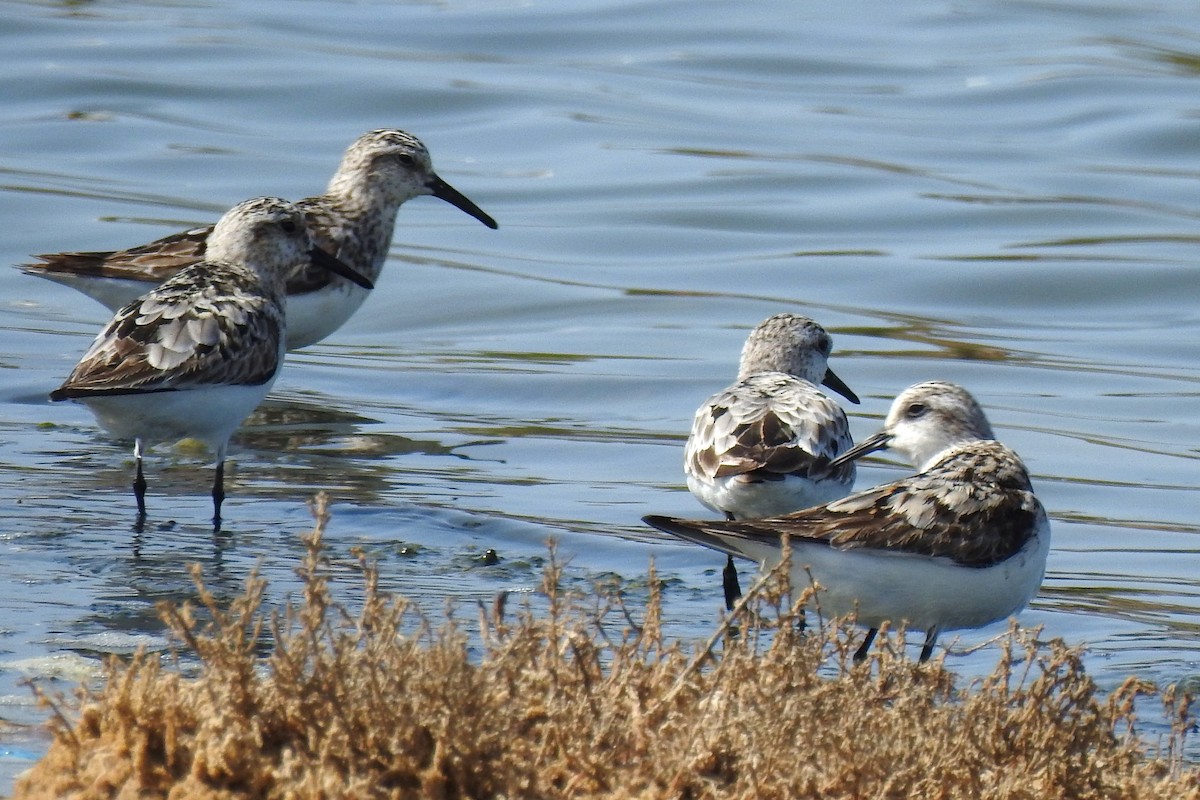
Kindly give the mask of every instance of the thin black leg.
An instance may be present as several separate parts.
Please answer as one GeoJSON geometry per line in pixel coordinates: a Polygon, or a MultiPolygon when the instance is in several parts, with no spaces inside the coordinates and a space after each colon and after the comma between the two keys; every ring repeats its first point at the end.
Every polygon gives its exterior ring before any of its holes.
{"type": "Polygon", "coordinates": [[[725,567],[722,574],[724,594],[726,607],[728,611],[732,611],[736,603],[742,597],[742,591],[740,587],[737,571],[732,556],[729,556],[725,567]]]}
{"type": "Polygon", "coordinates": [[[934,648],[938,634],[938,628],[932,627],[926,633],[926,637],[919,659],[919,663],[925,663],[930,657],[934,648]]]}
{"type": "MultiPolygon", "coordinates": [[[[731,554],[727,559],[727,563],[722,573],[724,594],[727,611],[732,611],[737,601],[742,597],[742,593],[735,564],[731,554]]],[[[724,511],[726,520],[732,521],[736,519],[735,515],[728,511],[724,511]]]]}
{"type": "Polygon", "coordinates": [[[212,489],[212,493],[214,512],[213,520],[214,528],[219,530],[221,521],[221,506],[225,497],[224,484],[224,460],[219,460],[216,465],[214,481],[212,489]]]}
{"type": "Polygon", "coordinates": [[[147,487],[143,472],[143,462],[140,447],[135,454],[136,466],[136,474],[133,488],[137,505],[139,517],[143,519],[146,514],[145,495],[147,487]]]}
{"type": "Polygon", "coordinates": [[[878,632],[878,628],[870,628],[867,633],[863,641],[859,647],[855,652],[853,658],[856,663],[860,663],[866,659],[872,644],[878,632]]]}

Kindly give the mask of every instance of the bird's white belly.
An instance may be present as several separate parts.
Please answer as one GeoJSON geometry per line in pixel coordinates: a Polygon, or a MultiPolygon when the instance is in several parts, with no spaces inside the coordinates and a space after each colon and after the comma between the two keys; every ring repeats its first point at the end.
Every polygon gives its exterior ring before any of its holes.
{"type": "Polygon", "coordinates": [[[186,438],[199,439],[218,451],[247,416],[259,405],[273,384],[274,379],[256,386],[228,385],[198,388],[179,391],[97,397],[82,400],[96,416],[101,425],[113,435],[122,439],[142,439],[145,443],[173,442],[186,438]]]}
{"type": "Polygon", "coordinates": [[[307,346],[323,340],[343,325],[358,309],[369,295],[370,291],[339,279],[322,289],[312,292],[288,295],[286,300],[287,338],[287,349],[293,350],[307,346]]]}
{"type": "MultiPolygon", "coordinates": [[[[1049,548],[1049,525],[1043,513],[1038,522],[1038,533],[1020,552],[998,564],[980,569],[956,565],[947,559],[936,559],[899,553],[859,550],[840,551],[822,544],[797,543],[793,550],[791,575],[794,589],[798,591],[815,581],[821,588],[815,601],[826,618],[856,614],[859,624],[875,628],[885,621],[904,622],[916,630],[977,628],[1020,611],[1039,590],[1049,548]]],[[[779,563],[779,549],[755,553],[766,565],[779,563]]]]}

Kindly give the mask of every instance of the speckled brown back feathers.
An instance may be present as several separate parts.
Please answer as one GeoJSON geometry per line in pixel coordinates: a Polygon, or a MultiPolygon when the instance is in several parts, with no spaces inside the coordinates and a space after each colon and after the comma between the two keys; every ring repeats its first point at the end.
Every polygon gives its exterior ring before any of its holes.
{"type": "Polygon", "coordinates": [[[1028,473],[1016,454],[998,441],[976,440],[948,449],[937,462],[920,474],[861,492],[822,506],[776,517],[746,521],[691,521],[654,517],[651,524],[681,535],[691,530],[777,544],[785,533],[794,540],[821,542],[842,550],[867,549],[946,558],[964,567],[986,567],[1004,560],[1021,550],[1036,529],[1034,523],[1042,507],[1033,493],[1028,473]]]}
{"type": "Polygon", "coordinates": [[[205,255],[207,238],[214,226],[208,225],[166,236],[143,245],[117,251],[88,251],[39,254],[35,255],[42,263],[21,265],[30,273],[70,272],[97,277],[124,277],[138,281],[150,274],[168,275],[202,260],[205,255]]]}
{"type": "Polygon", "coordinates": [[[180,389],[198,385],[256,385],[268,381],[278,369],[280,344],[284,332],[283,307],[280,299],[264,292],[256,275],[240,265],[201,263],[185,269],[146,297],[118,313],[103,330],[61,387],[50,395],[55,400],[102,394],[119,394],[180,389]]]}
{"type": "Polygon", "coordinates": [[[685,456],[693,474],[715,478],[742,475],[746,481],[774,481],[789,476],[832,478],[840,482],[853,481],[853,465],[843,465],[832,471],[827,470],[828,460],[840,454],[850,442],[848,422],[842,409],[815,387],[781,373],[767,373],[750,377],[714,396],[697,413],[685,456]]]}
{"type": "Polygon", "coordinates": [[[286,325],[284,315],[283,274],[294,265],[308,258],[312,245],[301,211],[279,198],[258,198],[235,205],[215,226],[206,246],[213,260],[192,265],[117,312],[95,340],[65,382],[50,395],[55,400],[95,396],[169,391],[205,386],[255,386],[269,382],[281,365],[286,325]]]}

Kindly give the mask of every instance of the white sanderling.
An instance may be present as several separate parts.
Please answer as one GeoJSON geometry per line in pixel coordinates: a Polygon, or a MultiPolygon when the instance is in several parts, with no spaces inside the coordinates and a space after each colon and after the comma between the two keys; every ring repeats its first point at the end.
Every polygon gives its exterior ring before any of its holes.
{"type": "Polygon", "coordinates": [[[152,443],[193,437],[209,444],[216,452],[216,472],[213,485],[214,523],[219,528],[225,458],[230,435],[268,393],[281,367],[285,350],[284,288],[286,273],[297,264],[310,261],[355,281],[367,282],[348,267],[312,244],[302,210],[278,198],[256,198],[235,206],[221,218],[208,237],[205,260],[185,268],[115,314],[62,385],[50,394],[51,400],[75,399],[87,405],[104,428],[119,438],[134,439],[137,469],[134,487],[140,521],[145,515],[145,482],[142,465],[143,449],[152,443]]]}
{"type": "MultiPolygon", "coordinates": [[[[304,212],[313,242],[373,283],[377,279],[387,255],[400,205],[416,196],[431,195],[454,205],[494,230],[497,222],[434,172],[428,150],[416,137],[397,129],[380,129],[363,134],[348,149],[324,194],[300,200],[296,205],[304,212]]],[[[170,277],[181,269],[206,257],[206,243],[214,227],[210,225],[174,234],[140,246],[113,252],[70,252],[35,255],[42,263],[20,265],[25,272],[71,286],[116,311],[170,277]]],[[[297,349],[322,340],[346,322],[364,301],[369,291],[331,276],[328,271],[306,261],[294,269],[287,279],[288,349],[297,349]]]]}
{"type": "Polygon", "coordinates": [[[820,506],[785,515],[749,521],[706,521],[647,516],[647,524],[705,546],[767,564],[779,563],[784,535],[793,549],[792,580],[797,586],[813,579],[824,589],[817,596],[822,609],[835,615],[857,614],[857,621],[871,629],[855,656],[864,659],[878,627],[886,620],[901,621],[927,633],[920,660],[929,658],[939,631],[980,627],[1020,611],[1039,590],[1049,549],[1050,527],[1046,512],[1034,494],[1026,467],[1013,451],[992,438],[992,431],[976,400],[961,387],[945,382],[927,382],[912,386],[895,399],[882,431],[833,460],[834,467],[881,448],[894,448],[908,456],[921,471],[915,475],[820,506]]]}
{"type": "MultiPolygon", "coordinates": [[[[830,470],[829,462],[853,446],[848,421],[841,407],[818,389],[817,384],[828,386],[856,404],[860,400],[827,365],[832,348],[831,338],[821,325],[804,316],[782,312],[763,321],[749,334],[742,351],[737,382],[711,397],[697,410],[685,451],[684,467],[689,490],[702,504],[731,520],[776,516],[845,497],[853,487],[855,471],[852,461],[830,470]]],[[[731,609],[740,592],[736,569],[730,556],[723,574],[727,608],[731,609]]]]}

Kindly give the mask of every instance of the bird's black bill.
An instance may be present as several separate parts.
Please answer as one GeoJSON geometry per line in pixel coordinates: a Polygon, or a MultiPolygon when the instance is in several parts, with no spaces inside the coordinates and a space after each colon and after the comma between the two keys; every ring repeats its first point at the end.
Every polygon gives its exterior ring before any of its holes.
{"type": "Polygon", "coordinates": [[[495,220],[464,195],[435,174],[430,180],[428,187],[434,196],[447,202],[473,217],[491,229],[497,229],[498,225],[495,220]]]}
{"type": "Polygon", "coordinates": [[[362,288],[369,290],[374,288],[374,283],[319,247],[314,247],[309,252],[312,263],[349,280],[362,288]]]}
{"type": "Polygon", "coordinates": [[[827,368],[822,384],[830,388],[854,404],[859,404],[860,400],[856,394],[831,370],[827,368]]]}
{"type": "Polygon", "coordinates": [[[833,469],[873,452],[888,448],[893,437],[891,433],[881,431],[866,439],[835,458],[829,464],[829,469],[833,469]]]}

